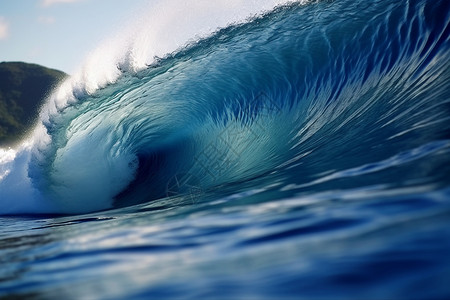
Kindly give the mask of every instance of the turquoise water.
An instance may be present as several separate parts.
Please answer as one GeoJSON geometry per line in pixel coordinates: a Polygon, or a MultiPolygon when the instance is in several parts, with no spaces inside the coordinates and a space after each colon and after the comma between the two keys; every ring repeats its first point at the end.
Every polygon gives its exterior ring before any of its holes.
{"type": "Polygon", "coordinates": [[[344,0],[288,4],[233,24],[146,63],[144,68],[133,68],[133,49],[127,47],[123,57],[111,64],[115,75],[103,83],[92,84],[89,67],[83,78],[72,78],[50,96],[31,141],[18,149],[0,152],[0,296],[24,296],[34,298],[221,298],[388,299],[446,299],[449,295],[450,253],[450,124],[449,1],[348,1],[344,0]]]}

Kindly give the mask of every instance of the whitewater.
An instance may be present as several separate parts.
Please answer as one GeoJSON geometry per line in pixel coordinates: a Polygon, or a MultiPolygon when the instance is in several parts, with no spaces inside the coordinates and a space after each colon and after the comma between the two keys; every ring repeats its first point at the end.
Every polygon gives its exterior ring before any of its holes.
{"type": "Polygon", "coordinates": [[[450,2],[442,0],[314,1],[170,1],[154,1],[129,23],[96,47],[76,73],[53,90],[40,112],[38,124],[18,147],[0,150],[0,288],[0,293],[41,298],[82,297],[114,298],[129,297],[245,298],[372,299],[444,299],[450,295],[446,280],[450,275],[450,230],[450,2]]]}

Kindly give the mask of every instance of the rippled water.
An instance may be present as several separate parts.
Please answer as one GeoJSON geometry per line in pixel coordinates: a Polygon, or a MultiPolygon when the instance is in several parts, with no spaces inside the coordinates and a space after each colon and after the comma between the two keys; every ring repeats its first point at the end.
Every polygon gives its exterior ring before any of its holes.
{"type": "Polygon", "coordinates": [[[70,78],[49,99],[33,138],[23,148],[0,152],[0,296],[40,298],[196,298],[413,299],[445,299],[450,296],[448,281],[450,277],[450,124],[449,1],[351,1],[341,0],[289,4],[225,28],[139,67],[136,57],[143,49],[137,41],[111,63],[113,71],[105,82],[92,79],[94,71],[87,66],[83,76],[70,78]]]}

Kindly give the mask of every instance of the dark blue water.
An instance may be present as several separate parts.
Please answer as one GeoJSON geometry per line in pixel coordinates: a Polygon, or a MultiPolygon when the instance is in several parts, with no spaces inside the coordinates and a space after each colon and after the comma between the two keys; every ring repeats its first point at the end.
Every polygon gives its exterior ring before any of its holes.
{"type": "Polygon", "coordinates": [[[53,298],[234,298],[357,299],[445,299],[450,297],[450,173],[450,1],[352,1],[340,0],[288,5],[222,29],[152,62],[144,69],[132,70],[127,60],[117,62],[118,77],[103,86],[67,84],[49,98],[32,142],[19,149],[0,152],[0,278],[0,297],[53,298]]]}

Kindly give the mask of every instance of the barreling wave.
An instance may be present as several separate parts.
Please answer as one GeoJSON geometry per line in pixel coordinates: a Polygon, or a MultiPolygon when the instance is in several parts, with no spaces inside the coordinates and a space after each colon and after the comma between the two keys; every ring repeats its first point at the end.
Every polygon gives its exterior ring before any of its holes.
{"type": "Polygon", "coordinates": [[[282,185],[282,191],[297,193],[319,193],[337,186],[354,189],[363,186],[378,187],[376,192],[406,188],[446,190],[449,184],[449,104],[450,99],[449,20],[450,4],[446,1],[342,1],[291,2],[265,1],[256,6],[241,7],[239,0],[229,6],[203,3],[177,7],[175,1],[156,7],[167,12],[163,17],[154,14],[151,23],[140,21],[134,35],[125,34],[94,52],[83,69],[54,92],[41,112],[41,121],[31,139],[19,149],[0,152],[0,214],[47,213],[81,213],[136,204],[197,190],[204,192],[224,191],[231,185],[235,191],[259,186],[261,179],[282,185]],[[187,10],[190,24],[185,24],[177,18],[187,10]]]}

